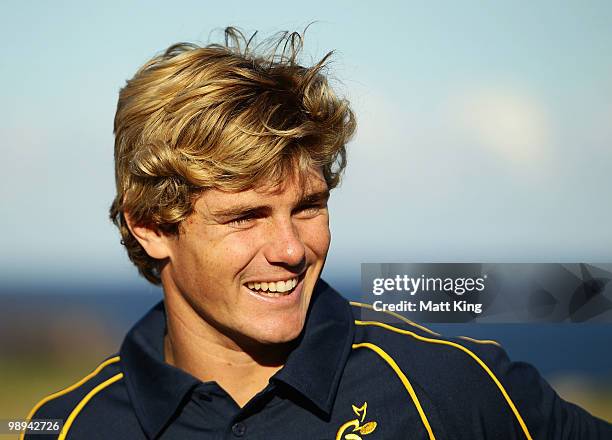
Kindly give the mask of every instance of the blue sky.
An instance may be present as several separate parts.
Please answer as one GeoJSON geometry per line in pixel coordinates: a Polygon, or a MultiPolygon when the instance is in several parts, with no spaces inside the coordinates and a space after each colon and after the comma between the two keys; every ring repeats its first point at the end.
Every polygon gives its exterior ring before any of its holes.
{"type": "Polygon", "coordinates": [[[358,134],[349,146],[349,165],[344,183],[331,198],[333,243],[326,270],[329,279],[345,275],[359,279],[360,262],[423,262],[427,261],[612,262],[612,96],[612,5],[608,2],[375,2],[314,2],[293,4],[285,2],[96,2],[61,2],[5,1],[0,21],[3,55],[0,64],[0,128],[3,170],[0,180],[2,198],[0,280],[22,279],[25,274],[48,281],[121,279],[133,280],[136,276],[118,243],[118,236],[108,220],[107,209],[113,196],[112,123],[118,90],[146,59],[177,41],[214,42],[225,25],[234,25],[266,35],[281,30],[300,30],[314,20],[306,35],[306,61],[337,49],[332,69],[338,89],[350,99],[358,116],[358,134]]]}

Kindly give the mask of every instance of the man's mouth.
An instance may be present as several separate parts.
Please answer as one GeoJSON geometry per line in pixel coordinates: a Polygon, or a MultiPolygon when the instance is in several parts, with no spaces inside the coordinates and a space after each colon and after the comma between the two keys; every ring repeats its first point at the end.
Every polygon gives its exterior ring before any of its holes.
{"type": "Polygon", "coordinates": [[[252,291],[264,296],[273,297],[279,297],[289,295],[295,288],[299,281],[297,277],[285,280],[277,281],[268,281],[250,282],[245,285],[252,291]]]}

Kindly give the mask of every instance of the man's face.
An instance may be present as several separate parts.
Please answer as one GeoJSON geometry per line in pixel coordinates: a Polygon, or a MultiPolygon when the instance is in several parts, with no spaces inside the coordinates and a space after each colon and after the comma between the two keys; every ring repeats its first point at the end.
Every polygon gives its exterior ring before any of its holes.
{"type": "Polygon", "coordinates": [[[205,191],[195,203],[195,212],[183,222],[178,237],[168,239],[168,262],[162,271],[162,281],[167,294],[180,294],[214,330],[228,336],[237,336],[250,342],[265,343],[278,343],[291,341],[299,335],[303,327],[314,286],[323,267],[330,243],[327,203],[329,194],[327,185],[320,171],[312,170],[305,181],[289,178],[279,187],[261,187],[241,192],[205,191]]]}

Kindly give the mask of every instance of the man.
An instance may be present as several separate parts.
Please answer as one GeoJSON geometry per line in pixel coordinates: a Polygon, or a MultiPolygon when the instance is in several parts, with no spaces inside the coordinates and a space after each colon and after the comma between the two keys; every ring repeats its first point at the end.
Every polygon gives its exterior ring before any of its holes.
{"type": "Polygon", "coordinates": [[[310,69],[297,64],[302,37],[295,34],[283,36],[269,55],[257,55],[241,33],[229,28],[225,45],[176,45],[144,65],[121,91],[115,121],[115,154],[117,195],[110,210],[132,261],[147,280],[163,286],[165,300],[150,311],[127,335],[118,355],[110,357],[80,382],[47,398],[35,406],[28,418],[62,419],[65,423],[58,439],[218,439],[222,438],[277,439],[417,439],[612,438],[612,427],[559,398],[531,366],[510,363],[501,349],[494,344],[447,339],[409,322],[390,325],[378,320],[360,321],[361,304],[350,304],[319,278],[330,244],[327,201],[345,165],[345,145],[355,130],[355,120],[347,102],[334,94],[324,75],[326,57],[310,69]]]}

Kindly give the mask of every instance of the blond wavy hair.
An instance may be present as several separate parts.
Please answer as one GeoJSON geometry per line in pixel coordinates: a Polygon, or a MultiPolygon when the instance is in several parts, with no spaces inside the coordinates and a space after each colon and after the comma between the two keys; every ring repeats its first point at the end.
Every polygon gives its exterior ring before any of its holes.
{"type": "Polygon", "coordinates": [[[232,191],[251,189],[260,184],[277,185],[297,171],[302,176],[314,166],[320,168],[330,189],[337,185],[346,163],[346,144],[355,130],[355,118],[346,99],[338,97],[329,85],[325,72],[331,52],[310,68],[298,64],[304,34],[284,32],[252,48],[255,34],[248,39],[236,28],[226,28],[224,44],[211,44],[204,47],[187,43],[175,44],[143,65],[120,91],[114,123],[116,195],[110,209],[110,217],[118,228],[130,259],[146,279],[155,284],[160,284],[161,261],[150,257],[127,228],[124,213],[128,213],[135,224],[155,226],[165,234],[179,234],[179,224],[191,214],[198,195],[210,188],[232,191]]]}

